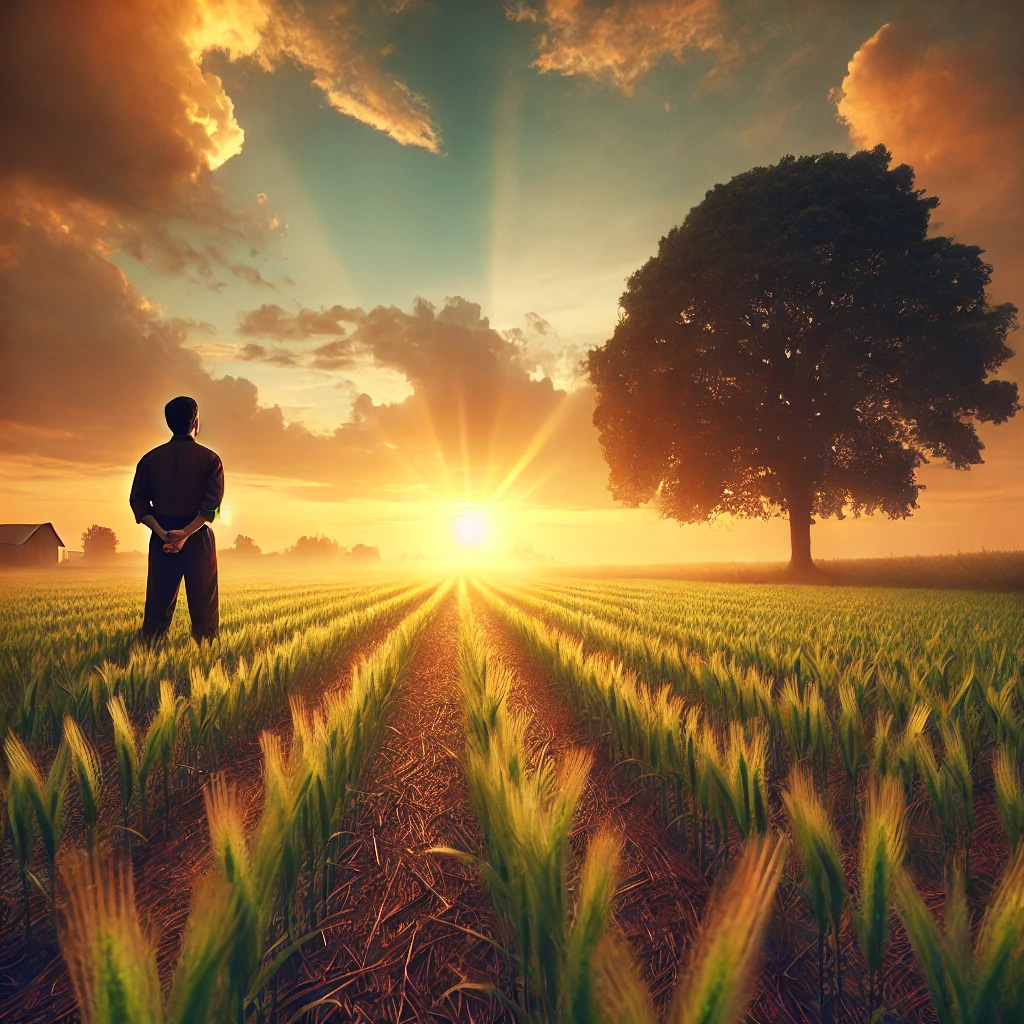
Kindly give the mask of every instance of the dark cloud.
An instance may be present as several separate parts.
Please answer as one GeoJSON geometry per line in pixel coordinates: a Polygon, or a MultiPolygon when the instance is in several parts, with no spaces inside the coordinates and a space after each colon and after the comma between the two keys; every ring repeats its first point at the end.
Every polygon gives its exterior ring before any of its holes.
{"type": "Polygon", "coordinates": [[[356,365],[358,361],[357,355],[352,342],[351,338],[341,338],[318,347],[314,351],[310,364],[313,368],[327,370],[348,369],[356,365]]]}
{"type": "Polygon", "coordinates": [[[288,350],[276,347],[269,352],[265,346],[254,343],[247,343],[237,350],[237,357],[244,361],[257,362],[262,362],[281,367],[290,367],[299,365],[299,361],[295,353],[288,350]]]}
{"type": "Polygon", "coordinates": [[[289,313],[277,304],[264,304],[257,309],[241,314],[238,334],[245,336],[263,337],[279,341],[292,340],[305,340],[319,336],[343,335],[346,331],[347,326],[362,319],[363,311],[358,308],[350,309],[337,305],[325,309],[315,310],[303,308],[296,313],[289,313]]]}
{"type": "Polygon", "coordinates": [[[262,277],[262,275],[258,269],[250,265],[244,264],[236,264],[229,267],[232,274],[249,284],[255,287],[267,288],[276,290],[276,286],[262,277]]]}
{"type": "Polygon", "coordinates": [[[0,87],[6,100],[0,109],[3,172],[105,207],[172,213],[183,186],[192,184],[241,150],[244,136],[219,77],[201,68],[202,55],[216,49],[231,59],[250,58],[270,71],[286,58],[309,70],[335,109],[384,130],[400,141],[436,149],[436,135],[423,101],[379,69],[380,47],[359,32],[360,14],[357,4],[337,4],[319,9],[281,0],[117,0],[11,0],[5,7],[0,56],[0,87]]]}
{"type": "Polygon", "coordinates": [[[272,287],[254,267],[238,259],[236,251],[262,250],[282,227],[261,193],[240,205],[228,203],[211,173],[242,149],[244,135],[221,79],[203,66],[204,57],[214,51],[232,62],[245,59],[269,72],[287,60],[308,72],[333,108],[391,135],[396,141],[437,151],[438,137],[425,102],[380,67],[386,47],[363,31],[368,12],[356,2],[309,5],[290,0],[12,0],[4,5],[0,30],[0,205],[20,219],[61,223],[91,246],[127,253],[161,273],[187,274],[210,287],[223,287],[222,274],[231,273],[258,287],[272,287]]]}

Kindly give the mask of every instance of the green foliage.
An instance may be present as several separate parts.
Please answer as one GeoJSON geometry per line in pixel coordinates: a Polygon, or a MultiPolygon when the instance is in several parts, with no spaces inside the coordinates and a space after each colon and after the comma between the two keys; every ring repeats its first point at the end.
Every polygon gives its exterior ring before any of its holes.
{"type": "Polygon", "coordinates": [[[142,929],[137,915],[131,874],[102,864],[90,855],[72,868],[65,877],[68,899],[61,945],[83,1021],[87,1024],[160,1024],[163,1020],[160,985],[154,949],[142,929]]]}
{"type": "Polygon", "coordinates": [[[756,730],[749,734],[737,723],[731,723],[728,744],[724,756],[713,754],[706,757],[706,765],[744,840],[754,834],[765,834],[768,826],[768,805],[765,772],[767,745],[765,733],[756,730]]]}
{"type": "Polygon", "coordinates": [[[153,767],[162,767],[165,783],[165,812],[169,814],[169,793],[167,784],[177,746],[184,701],[175,695],[171,681],[165,680],[160,683],[159,702],[156,711],[151,720],[144,739],[141,755],[138,759],[137,779],[140,802],[140,815],[144,828],[148,814],[147,783],[153,767]]]}
{"type": "MultiPolygon", "coordinates": [[[[875,782],[867,800],[852,921],[867,957],[869,997],[877,1005],[905,824],[901,816],[879,812],[877,790],[929,796],[923,810],[934,810],[952,862],[969,852],[977,786],[988,787],[986,751],[991,750],[996,802],[1011,847],[1020,841],[1024,809],[1019,772],[1023,619],[1018,604],[994,596],[778,588],[700,587],[647,581],[579,582],[480,589],[493,610],[508,624],[608,752],[631,788],[650,787],[664,823],[704,872],[734,861],[742,840],[769,828],[768,787],[797,755],[804,784],[783,794],[803,861],[810,911],[828,941],[846,911],[838,849],[819,790],[841,768],[854,791],[866,760],[875,782]]],[[[90,793],[108,819],[117,795],[99,792],[95,748],[113,751],[106,778],[117,779],[126,824],[136,798],[145,832],[154,773],[178,787],[184,778],[180,762],[216,767],[291,705],[292,741],[262,736],[266,806],[252,835],[224,826],[214,871],[197,886],[185,938],[164,1020],[218,1020],[271,1014],[266,988],[276,971],[331,913],[333,878],[364,778],[415,644],[442,593],[435,594],[354,671],[350,686],[330,689],[313,709],[299,693],[363,632],[421,597],[424,590],[398,587],[271,597],[225,611],[223,642],[203,649],[168,643],[133,651],[117,623],[132,612],[111,582],[110,623],[86,617],[89,602],[55,604],[61,617],[50,618],[48,595],[0,614],[1,674],[14,705],[8,716],[22,749],[7,740],[9,847],[26,890],[33,881],[30,850],[43,842],[53,898],[53,866],[62,845],[67,768],[73,768],[88,827],[90,793]],[[76,724],[44,778],[43,767],[66,718],[76,724]],[[43,634],[54,637],[52,654],[36,657],[43,634]],[[87,622],[74,640],[65,623],[87,622]]],[[[467,698],[467,745],[484,751],[480,785],[511,777],[545,815],[509,811],[492,827],[497,850],[515,848],[515,836],[539,833],[521,872],[545,898],[537,904],[526,891],[508,906],[529,908],[529,918],[502,911],[508,949],[528,951],[538,991],[555,992],[555,1020],[651,1020],[651,1001],[612,920],[617,842],[598,832],[578,866],[569,849],[559,854],[553,822],[572,815],[557,805],[579,785],[582,761],[556,759],[526,742],[526,723],[506,711],[508,675],[488,659],[476,706],[467,698]]],[[[514,871],[488,848],[481,874],[514,894],[514,871]]],[[[539,1017],[541,999],[528,979],[516,998],[539,1017]]],[[[859,956],[836,966],[861,973],[859,956]]],[[[933,841],[927,829],[920,839],[927,854],[933,841]]]]}
{"type": "Polygon", "coordinates": [[[803,863],[804,879],[819,933],[819,1002],[822,1012],[824,1001],[824,936],[831,930],[836,968],[837,992],[841,994],[841,949],[840,936],[842,917],[849,895],[837,840],[829,814],[816,793],[811,778],[803,771],[795,768],[783,797],[803,863]]]}
{"type": "Polygon", "coordinates": [[[229,888],[213,877],[197,886],[173,981],[164,1006],[158,974],[154,946],[139,922],[131,871],[89,855],[77,861],[65,875],[68,897],[60,945],[71,978],[82,1020],[87,1024],[207,1024],[223,1020],[225,955],[236,930],[229,888]]]}
{"type": "Polygon", "coordinates": [[[1005,747],[1000,747],[995,753],[993,764],[996,802],[1007,843],[1012,851],[1019,847],[1024,836],[1024,793],[1017,764],[1005,747]]]}
{"type": "Polygon", "coordinates": [[[880,145],[871,151],[784,158],[774,166],[754,168],[711,190],[660,242],[658,254],[630,277],[613,337],[588,355],[589,376],[598,396],[594,416],[616,499],[634,507],[656,499],[661,515],[692,523],[727,514],[759,518],[789,514],[795,566],[809,566],[811,517],[875,511],[903,518],[917,506],[916,470],[927,458],[942,458],[958,469],[982,462],[975,421],[1003,422],[1018,410],[1016,384],[990,377],[1012,354],[1005,341],[1017,324],[1013,305],[990,306],[986,294],[991,272],[978,249],[929,233],[929,213],[939,202],[915,188],[912,168],[891,166],[891,155],[880,145]]]}
{"type": "MultiPolygon", "coordinates": [[[[784,861],[785,847],[772,839],[760,837],[749,842],[733,874],[712,901],[702,927],[691,948],[688,964],[681,972],[677,990],[664,1019],[665,1024],[736,1024],[744,1018],[757,975],[758,962],[784,861]]],[[[610,936],[600,948],[598,991],[601,1013],[593,1019],[605,1024],[657,1024],[653,1002],[630,953],[622,942],[610,936]]]]}
{"type": "MultiPolygon", "coordinates": [[[[311,724],[298,714],[288,758],[277,735],[261,735],[264,758],[264,803],[255,833],[248,836],[235,788],[218,775],[204,791],[212,852],[212,869],[196,888],[166,1009],[161,1008],[159,987],[151,984],[155,969],[151,946],[141,941],[130,875],[112,873],[91,856],[68,880],[71,908],[61,946],[73,977],[80,1011],[86,1021],[142,1021],[173,1024],[200,1024],[234,1020],[242,1024],[282,960],[266,963],[277,913],[295,894],[295,875],[334,839],[334,833],[310,838],[311,780],[318,762],[329,788],[330,826],[345,809],[381,734],[390,705],[421,634],[445,592],[443,587],[399,625],[373,655],[357,664],[348,691],[328,693],[311,724]]],[[[181,705],[167,682],[138,764],[154,765],[173,752],[181,705]]],[[[80,786],[96,793],[94,751],[70,719],[64,731],[80,786]]],[[[124,708],[114,699],[110,710],[114,720],[124,708]]]]}
{"type": "Polygon", "coordinates": [[[840,707],[836,732],[843,767],[851,786],[856,801],[858,775],[861,765],[866,761],[866,751],[863,708],[862,704],[863,696],[859,699],[854,686],[847,682],[839,682],[837,689],[840,707]]]}
{"type": "Polygon", "coordinates": [[[479,867],[523,977],[522,1009],[549,1023],[596,1020],[593,962],[608,923],[619,854],[618,843],[609,835],[598,834],[588,849],[574,914],[568,886],[570,855],[568,839],[575,809],[586,782],[591,759],[580,752],[569,752],[559,763],[526,747],[524,718],[509,712],[506,702],[510,681],[507,671],[489,660],[477,631],[464,619],[462,638],[462,683],[466,720],[465,768],[471,803],[484,836],[487,851],[479,867]]]}
{"type": "Polygon", "coordinates": [[[28,877],[36,840],[34,822],[33,793],[41,791],[43,784],[37,768],[21,741],[14,734],[9,734],[5,740],[4,747],[8,765],[7,809],[13,853],[21,875],[24,897],[24,923],[27,942],[31,943],[31,912],[29,896],[28,877]]]}
{"type": "Polygon", "coordinates": [[[945,906],[943,926],[939,926],[904,871],[897,874],[898,909],[928,987],[939,1024],[1011,1024],[1024,1018],[1024,859],[1018,854],[1012,859],[986,911],[975,940],[971,942],[970,921],[961,872],[954,870],[945,906]]]}
{"type": "Polygon", "coordinates": [[[752,993],[760,951],[770,918],[776,890],[785,860],[785,846],[770,839],[756,839],[749,844],[736,870],[707,916],[682,984],[668,1017],[669,1024],[732,1024],[742,1019],[752,993]]]}
{"type": "Polygon", "coordinates": [[[815,791],[812,781],[805,773],[795,769],[783,797],[803,862],[805,882],[816,920],[822,932],[829,924],[837,933],[848,897],[848,892],[836,835],[829,814],[815,791]]]}
{"type": "Polygon", "coordinates": [[[103,780],[102,771],[98,753],[85,737],[77,723],[69,716],[64,717],[64,737],[70,756],[71,768],[77,782],[83,820],[87,833],[88,845],[91,851],[95,841],[95,831],[100,817],[100,803],[103,780]]]}
{"type": "Polygon", "coordinates": [[[854,915],[854,924],[868,970],[868,992],[869,1016],[874,1006],[875,981],[882,969],[884,955],[890,940],[890,919],[893,907],[893,886],[904,859],[906,836],[906,816],[903,792],[897,781],[890,777],[882,777],[872,783],[868,793],[866,811],[862,830],[859,867],[859,898],[854,915]]]}
{"type": "MultiPolygon", "coordinates": [[[[531,752],[525,744],[526,722],[506,708],[512,676],[489,656],[462,594],[462,673],[466,742],[464,757],[471,801],[485,837],[486,853],[479,865],[525,979],[521,1009],[535,1020],[579,1023],[655,1021],[652,1002],[628,951],[611,926],[611,907],[620,842],[607,833],[597,832],[588,845],[571,925],[566,885],[569,829],[574,808],[584,784],[588,760],[570,751],[556,769],[546,755],[531,752]]],[[[760,950],[782,864],[782,848],[772,841],[754,840],[709,918],[668,1020],[720,1024],[740,1020],[752,989],[760,950]]],[[[715,775],[750,830],[767,828],[763,775],[764,735],[746,736],[738,725],[732,733],[725,769],[715,775]]],[[[672,729],[679,730],[679,709],[673,708],[672,729]]]]}
{"type": "Polygon", "coordinates": [[[140,789],[139,771],[140,763],[137,741],[134,728],[128,716],[123,698],[119,696],[111,699],[107,704],[112,724],[117,764],[118,782],[125,827],[129,827],[129,810],[136,792],[140,789]]]}

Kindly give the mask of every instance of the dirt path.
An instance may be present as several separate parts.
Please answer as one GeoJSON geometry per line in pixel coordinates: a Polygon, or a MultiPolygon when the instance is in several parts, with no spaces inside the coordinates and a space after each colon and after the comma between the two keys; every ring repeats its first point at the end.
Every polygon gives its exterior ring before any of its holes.
{"type": "MultiPolygon", "coordinates": [[[[183,796],[172,794],[171,825],[166,836],[160,818],[163,797],[151,799],[154,822],[148,844],[133,849],[132,862],[139,915],[152,934],[159,937],[157,953],[162,977],[167,981],[173,969],[189,909],[193,884],[209,866],[210,855],[202,786],[194,786],[183,796]]],[[[17,1021],[21,1024],[50,1024],[78,1019],[63,960],[56,952],[41,899],[34,904],[36,935],[31,961],[27,961],[20,919],[21,901],[11,901],[0,944],[0,1022],[17,1021]]],[[[394,627],[421,602],[397,611],[368,633],[356,639],[336,667],[311,684],[302,695],[307,704],[318,702],[329,689],[347,686],[354,664],[379,646],[394,627]]],[[[249,827],[257,820],[262,804],[262,757],[257,736],[250,738],[230,761],[218,766],[237,787],[249,827]]],[[[103,832],[121,821],[116,778],[116,761],[111,741],[100,745],[101,762],[105,768],[103,832]]],[[[75,845],[84,846],[76,837],[73,785],[69,784],[69,832],[62,847],[64,861],[75,845]]],[[[285,712],[267,728],[282,735],[290,735],[290,717],[285,712]]]]}
{"type": "Polygon", "coordinates": [[[425,634],[397,698],[383,744],[366,776],[374,796],[361,804],[354,827],[355,837],[345,854],[334,905],[324,931],[324,946],[304,960],[299,976],[282,999],[280,1018],[284,1020],[316,999],[328,999],[317,1020],[385,1022],[424,1021],[492,1022],[505,1020],[499,1003],[476,990],[447,991],[465,982],[497,983],[508,991],[507,969],[488,939],[495,936],[491,907],[474,870],[455,860],[426,853],[430,847],[442,845],[469,851],[479,850],[480,836],[468,804],[464,779],[458,757],[463,735],[459,671],[459,625],[455,591],[439,607],[425,634]]]}

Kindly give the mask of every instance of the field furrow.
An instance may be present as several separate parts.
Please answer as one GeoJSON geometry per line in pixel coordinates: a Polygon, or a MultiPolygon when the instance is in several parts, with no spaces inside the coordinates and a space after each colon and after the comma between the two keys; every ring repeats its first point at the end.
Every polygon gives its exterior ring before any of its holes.
{"type": "Polygon", "coordinates": [[[322,998],[348,1019],[403,1021],[490,1021],[502,1019],[499,1004],[471,989],[451,991],[464,982],[500,978],[506,969],[488,939],[493,937],[493,919],[479,883],[470,870],[427,852],[435,845],[471,850],[479,847],[479,834],[468,808],[459,757],[463,721],[458,689],[458,618],[454,592],[447,595],[427,629],[395,701],[382,744],[367,773],[367,790],[350,825],[353,835],[339,862],[341,885],[331,896],[332,908],[323,925],[323,945],[312,949],[281,1005],[289,1015],[322,998]]]}

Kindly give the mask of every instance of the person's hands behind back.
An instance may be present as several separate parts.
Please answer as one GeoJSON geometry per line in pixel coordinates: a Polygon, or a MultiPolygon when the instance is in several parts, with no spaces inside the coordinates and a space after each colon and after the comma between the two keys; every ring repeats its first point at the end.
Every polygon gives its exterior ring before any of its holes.
{"type": "Polygon", "coordinates": [[[187,531],[180,529],[167,531],[166,541],[163,546],[163,551],[169,553],[176,553],[180,552],[189,535],[187,531]]]}

